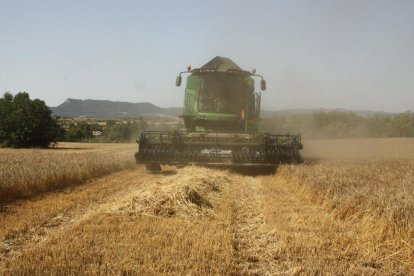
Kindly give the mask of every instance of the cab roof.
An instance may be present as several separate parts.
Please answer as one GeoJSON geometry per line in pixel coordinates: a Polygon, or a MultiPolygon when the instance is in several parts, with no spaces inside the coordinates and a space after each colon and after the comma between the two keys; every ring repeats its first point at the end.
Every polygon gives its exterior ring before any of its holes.
{"type": "Polygon", "coordinates": [[[197,73],[204,73],[223,72],[239,74],[244,74],[251,75],[251,72],[246,71],[241,69],[237,64],[230,59],[225,57],[216,56],[211,60],[201,67],[199,68],[193,69],[192,72],[197,73]]]}
{"type": "Polygon", "coordinates": [[[216,56],[216,57],[211,60],[201,67],[203,69],[211,69],[224,70],[224,71],[229,69],[236,70],[242,70],[237,64],[230,59],[225,57],[216,56]]]}

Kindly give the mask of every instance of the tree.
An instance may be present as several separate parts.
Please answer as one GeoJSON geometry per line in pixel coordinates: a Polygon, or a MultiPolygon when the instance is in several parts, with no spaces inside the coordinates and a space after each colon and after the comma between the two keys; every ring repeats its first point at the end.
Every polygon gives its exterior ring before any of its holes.
{"type": "Polygon", "coordinates": [[[4,98],[0,98],[0,145],[4,143],[8,137],[11,130],[12,124],[11,120],[12,108],[13,97],[10,93],[6,92],[3,97],[4,98]]]}
{"type": "Polygon", "coordinates": [[[78,142],[90,140],[93,138],[93,133],[94,129],[93,126],[85,122],[82,122],[75,125],[76,124],[71,124],[66,134],[65,140],[67,141],[74,142],[78,142]]]}
{"type": "Polygon", "coordinates": [[[51,112],[44,102],[38,99],[31,100],[29,94],[25,92],[20,92],[13,97],[13,95],[7,92],[0,100],[0,146],[20,148],[23,147],[46,147],[52,142],[54,142],[59,131],[59,127],[55,119],[52,117],[51,112]]]}
{"type": "Polygon", "coordinates": [[[104,131],[104,140],[110,142],[129,142],[132,140],[136,139],[137,135],[142,131],[148,128],[148,125],[146,121],[142,119],[138,121],[117,124],[113,124],[107,127],[104,131]]]}
{"type": "Polygon", "coordinates": [[[390,121],[388,126],[390,131],[391,137],[413,137],[414,135],[414,114],[409,111],[393,116],[390,121]]]}

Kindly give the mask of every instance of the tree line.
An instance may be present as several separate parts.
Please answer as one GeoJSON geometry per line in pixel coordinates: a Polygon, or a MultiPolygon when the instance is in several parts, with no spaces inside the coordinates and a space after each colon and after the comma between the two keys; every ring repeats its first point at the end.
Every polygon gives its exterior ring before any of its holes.
{"type": "Polygon", "coordinates": [[[267,117],[262,120],[262,131],[278,134],[291,133],[301,133],[304,138],[312,139],[349,138],[380,138],[403,137],[414,137],[414,113],[409,111],[398,114],[384,114],[360,115],[350,112],[326,111],[320,111],[318,112],[286,115],[282,114],[277,114],[270,117],[267,117]]]}
{"type": "Polygon", "coordinates": [[[148,128],[148,123],[143,119],[138,120],[128,121],[125,123],[117,123],[116,121],[108,120],[106,121],[106,125],[105,127],[101,125],[94,123],[81,122],[76,124],[72,123],[68,126],[68,128],[59,139],[60,141],[77,142],[109,142],[107,143],[116,142],[130,142],[134,141],[139,133],[144,130],[148,128]],[[103,133],[98,136],[92,134],[96,131],[103,133]]]}

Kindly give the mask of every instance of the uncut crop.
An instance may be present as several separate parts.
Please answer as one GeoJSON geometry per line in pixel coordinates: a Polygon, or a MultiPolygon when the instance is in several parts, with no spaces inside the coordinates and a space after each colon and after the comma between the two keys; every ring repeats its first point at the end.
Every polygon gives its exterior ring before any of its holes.
{"type": "Polygon", "coordinates": [[[311,192],[313,199],[324,203],[336,211],[339,217],[344,218],[361,213],[381,218],[389,222],[387,230],[396,232],[414,229],[414,160],[389,160],[387,161],[368,161],[328,162],[299,166],[284,166],[279,171],[282,175],[291,179],[304,190],[311,192]]]}
{"type": "Polygon", "coordinates": [[[94,144],[87,147],[80,144],[76,144],[64,143],[62,148],[41,150],[43,149],[0,149],[0,203],[10,202],[16,199],[30,196],[39,193],[69,186],[81,183],[89,179],[101,176],[112,172],[131,167],[135,164],[133,158],[134,148],[130,145],[100,145],[94,144]],[[80,146],[74,149],[73,146],[80,146]]]}
{"type": "Polygon", "coordinates": [[[344,221],[349,222],[358,228],[360,233],[358,239],[360,243],[360,249],[367,256],[373,256],[376,260],[387,261],[394,259],[394,263],[398,263],[407,267],[414,265],[414,159],[400,159],[398,160],[367,160],[319,161],[297,166],[286,165],[279,168],[278,175],[285,179],[307,198],[324,206],[332,211],[335,217],[344,221]]]}

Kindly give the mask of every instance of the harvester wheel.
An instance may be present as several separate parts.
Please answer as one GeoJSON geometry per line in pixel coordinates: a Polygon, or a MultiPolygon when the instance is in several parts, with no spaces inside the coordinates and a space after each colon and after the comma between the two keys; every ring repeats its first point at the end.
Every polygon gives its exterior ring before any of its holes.
{"type": "Polygon", "coordinates": [[[147,164],[145,165],[147,170],[151,172],[159,172],[161,171],[161,167],[160,164],[147,164]]]}
{"type": "Polygon", "coordinates": [[[295,158],[294,163],[297,164],[302,164],[304,161],[304,159],[299,155],[295,158]]]}

